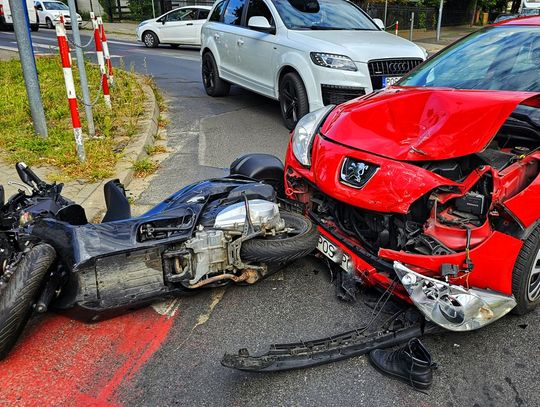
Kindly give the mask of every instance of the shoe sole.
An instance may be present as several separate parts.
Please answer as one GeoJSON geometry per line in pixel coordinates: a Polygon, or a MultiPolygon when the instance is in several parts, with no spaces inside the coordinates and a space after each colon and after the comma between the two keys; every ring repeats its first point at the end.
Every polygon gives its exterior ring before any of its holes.
{"type": "Polygon", "coordinates": [[[427,384],[408,379],[405,378],[399,375],[389,372],[386,371],[381,368],[375,363],[372,360],[368,354],[368,359],[371,365],[378,371],[382,374],[387,376],[393,379],[401,381],[409,385],[414,388],[415,389],[423,390],[427,390],[431,385],[432,384],[427,384]],[[411,386],[412,382],[413,386],[411,386]]]}

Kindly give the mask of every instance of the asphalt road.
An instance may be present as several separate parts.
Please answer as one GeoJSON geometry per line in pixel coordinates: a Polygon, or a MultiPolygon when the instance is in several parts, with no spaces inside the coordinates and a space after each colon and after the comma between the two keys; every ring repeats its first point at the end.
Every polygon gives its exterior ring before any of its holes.
{"type": "MultiPolygon", "coordinates": [[[[304,370],[270,374],[248,374],[223,368],[219,362],[223,352],[245,347],[252,351],[263,350],[270,343],[313,339],[361,326],[369,317],[371,310],[360,302],[352,304],[337,301],[327,269],[315,259],[305,259],[253,287],[235,287],[205,291],[191,298],[182,298],[173,305],[178,309],[167,336],[154,353],[126,379],[109,400],[135,406],[338,406],[540,406],[540,396],[537,390],[540,371],[538,356],[540,349],[538,311],[523,317],[509,316],[479,331],[462,334],[451,333],[430,337],[425,340],[439,366],[431,389],[425,394],[414,391],[406,385],[382,376],[371,368],[365,357],[358,357],[337,363],[304,370]]],[[[289,136],[280,121],[278,103],[234,87],[230,97],[213,99],[205,95],[200,79],[199,50],[162,47],[152,51],[130,41],[109,41],[114,64],[121,58],[138,72],[152,75],[169,102],[167,142],[170,153],[136,203],[141,206],[153,205],[187,183],[223,173],[222,169],[240,154],[251,152],[268,152],[283,157],[289,136]]],[[[41,29],[34,37],[35,47],[42,52],[54,52],[54,34],[41,29]]],[[[0,32],[0,47],[14,47],[13,33],[0,32]]],[[[77,383],[79,389],[89,384],[77,383]]]]}

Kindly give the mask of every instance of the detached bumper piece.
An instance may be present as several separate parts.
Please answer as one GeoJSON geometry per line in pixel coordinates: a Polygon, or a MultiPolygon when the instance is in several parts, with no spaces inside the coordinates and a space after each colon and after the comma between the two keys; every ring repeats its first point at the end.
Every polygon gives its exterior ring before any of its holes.
{"type": "Polygon", "coordinates": [[[400,318],[393,320],[392,325],[388,328],[373,332],[365,332],[365,327],[326,338],[312,341],[296,343],[272,345],[267,353],[259,355],[250,355],[247,349],[242,349],[236,354],[225,354],[221,362],[223,366],[244,371],[261,372],[271,372],[305,368],[333,362],[369,353],[372,349],[391,347],[406,343],[409,339],[430,333],[434,333],[440,330],[435,324],[425,324],[425,320],[415,312],[412,316],[408,311],[404,311],[400,318]]]}
{"type": "Polygon", "coordinates": [[[509,312],[516,304],[514,297],[487,290],[475,288],[466,288],[422,275],[410,269],[401,263],[396,261],[394,265],[394,269],[413,302],[427,319],[446,329],[453,331],[468,331],[477,329],[497,320],[509,312]]]}

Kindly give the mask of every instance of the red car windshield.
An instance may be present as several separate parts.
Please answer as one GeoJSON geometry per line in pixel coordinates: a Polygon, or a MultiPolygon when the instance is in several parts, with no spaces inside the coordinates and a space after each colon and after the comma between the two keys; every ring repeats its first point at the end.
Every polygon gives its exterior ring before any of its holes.
{"type": "Polygon", "coordinates": [[[540,27],[532,26],[502,26],[498,27],[489,27],[472,34],[443,51],[403,78],[398,84],[402,86],[431,87],[441,87],[461,89],[506,90],[540,92],[540,27]]]}

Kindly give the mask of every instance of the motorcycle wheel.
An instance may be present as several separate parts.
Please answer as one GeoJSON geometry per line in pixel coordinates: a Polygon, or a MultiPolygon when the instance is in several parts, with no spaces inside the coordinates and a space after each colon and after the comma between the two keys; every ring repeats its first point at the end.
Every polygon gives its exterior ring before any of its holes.
{"type": "Polygon", "coordinates": [[[47,244],[39,244],[31,249],[20,261],[13,274],[8,281],[6,286],[0,290],[0,359],[4,359],[15,344],[32,312],[32,307],[33,303],[47,271],[56,258],[56,254],[54,248],[47,244]]]}
{"type": "Polygon", "coordinates": [[[280,215],[285,222],[285,227],[291,229],[291,233],[281,234],[272,237],[256,238],[248,240],[242,243],[240,254],[242,259],[248,261],[267,263],[275,263],[282,264],[291,262],[299,258],[306,256],[316,248],[319,238],[319,234],[316,227],[310,220],[303,216],[292,212],[281,211],[280,215]]]}

